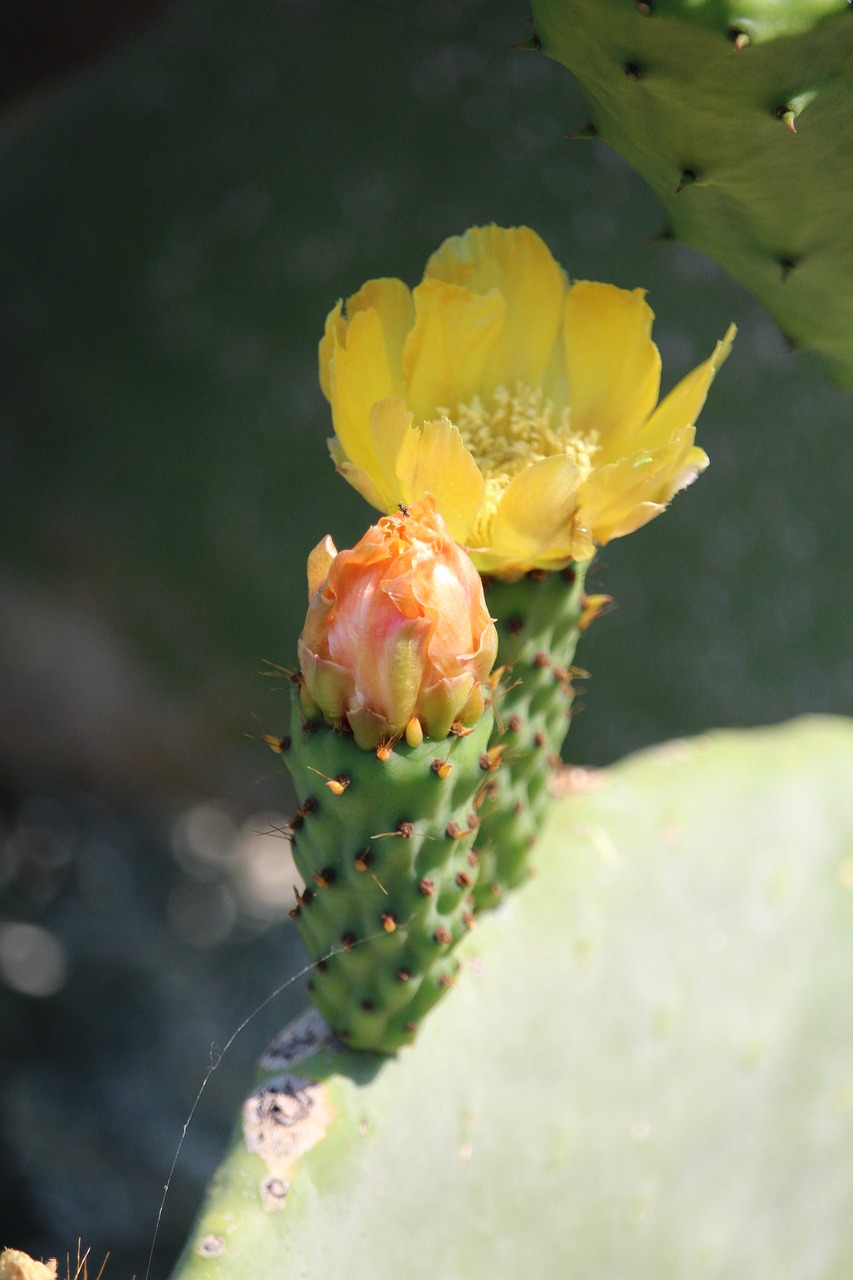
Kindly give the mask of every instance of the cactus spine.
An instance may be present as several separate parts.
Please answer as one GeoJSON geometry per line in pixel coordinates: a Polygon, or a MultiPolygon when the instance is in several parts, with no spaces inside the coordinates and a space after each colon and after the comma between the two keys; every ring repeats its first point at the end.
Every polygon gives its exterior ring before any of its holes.
{"type": "Polygon", "coordinates": [[[316,965],[310,988],[315,1005],[349,1047],[388,1053],[413,1040],[421,1018],[455,982],[456,967],[450,953],[474,922],[473,890],[479,874],[478,854],[473,846],[479,823],[477,812],[481,789],[491,776],[492,759],[487,753],[493,718],[488,710],[470,732],[413,747],[402,741],[391,750],[363,751],[347,736],[319,722],[305,719],[296,695],[288,744],[284,757],[300,801],[292,829],[294,859],[306,885],[291,913],[316,965]]]}

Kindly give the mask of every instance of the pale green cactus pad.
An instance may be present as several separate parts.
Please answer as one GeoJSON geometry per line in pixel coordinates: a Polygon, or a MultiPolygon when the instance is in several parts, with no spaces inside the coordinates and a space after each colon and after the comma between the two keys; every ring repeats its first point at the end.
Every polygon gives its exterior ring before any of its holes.
{"type": "Polygon", "coordinates": [[[463,943],[460,987],[428,1017],[416,1044],[392,1059],[310,1048],[318,1017],[271,1053],[266,1091],[254,1095],[175,1276],[181,1280],[273,1280],[345,1277],[349,1280],[604,1277],[658,1280],[711,1277],[715,1280],[841,1280],[853,1274],[853,787],[853,723],[810,718],[780,729],[721,733],[637,755],[557,802],[538,850],[539,875],[513,894],[463,943]]]}
{"type": "Polygon", "coordinates": [[[590,107],[590,122],[580,133],[597,137],[623,155],[650,184],[666,210],[666,233],[707,253],[764,302],[792,343],[817,350],[839,381],[853,388],[853,14],[846,0],[742,0],[640,0],[533,0],[535,46],[564,64],[574,73],[590,107]]]}

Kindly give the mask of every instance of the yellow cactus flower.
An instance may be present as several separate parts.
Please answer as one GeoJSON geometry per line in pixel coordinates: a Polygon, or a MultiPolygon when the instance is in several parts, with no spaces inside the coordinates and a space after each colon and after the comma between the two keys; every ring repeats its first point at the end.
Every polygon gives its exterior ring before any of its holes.
{"type": "Polygon", "coordinates": [[[497,633],[485,603],[481,579],[469,556],[454,541],[430,497],[373,525],[353,549],[338,552],[328,536],[312,552],[308,561],[309,607],[298,650],[303,680],[303,703],[311,715],[318,709],[329,723],[352,731],[358,746],[370,750],[405,736],[411,746],[428,737],[445,738],[456,721],[462,727],[472,726],[484,713],[483,683],[490,674],[497,653],[497,633]]]}
{"type": "Polygon", "coordinates": [[[510,579],[533,568],[552,569],[593,556],[595,547],[646,524],[708,464],[707,455],[694,444],[694,425],[715,372],[730,351],[734,325],[712,353],[659,404],[660,355],[650,336],[653,316],[642,291],[583,281],[571,283],[540,237],[530,229],[487,226],[447,239],[429,261],[422,282],[411,291],[398,279],[374,279],[329,314],[319,352],[321,385],[331,405],[335,434],[329,447],[339,472],[376,508],[387,511],[432,493],[452,533],[482,571],[510,579]]]}

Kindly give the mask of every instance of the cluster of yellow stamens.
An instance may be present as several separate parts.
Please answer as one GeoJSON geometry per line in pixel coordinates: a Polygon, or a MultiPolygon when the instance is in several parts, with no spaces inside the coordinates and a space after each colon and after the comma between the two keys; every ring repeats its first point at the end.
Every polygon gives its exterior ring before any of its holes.
{"type": "Polygon", "coordinates": [[[576,465],[578,486],[592,473],[601,446],[598,430],[582,434],[571,431],[571,407],[564,407],[560,413],[541,388],[531,388],[518,381],[512,391],[499,385],[485,404],[478,394],[470,402],[458,404],[453,415],[445,407],[439,410],[442,417],[453,421],[461,434],[463,442],[476,459],[485,482],[485,497],[473,531],[473,541],[480,545],[489,545],[492,521],[504,492],[513,478],[533,463],[557,455],[567,456],[576,465]]]}

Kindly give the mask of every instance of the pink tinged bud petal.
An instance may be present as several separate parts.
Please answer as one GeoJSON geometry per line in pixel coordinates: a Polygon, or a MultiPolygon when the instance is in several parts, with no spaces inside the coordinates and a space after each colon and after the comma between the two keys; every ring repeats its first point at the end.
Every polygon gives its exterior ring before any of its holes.
{"type": "Polygon", "coordinates": [[[485,706],[481,685],[490,673],[497,652],[497,633],[486,608],[480,577],[468,555],[454,543],[432,499],[428,497],[400,514],[383,518],[351,550],[338,553],[328,537],[309,556],[308,575],[312,596],[298,650],[304,683],[302,702],[317,706],[328,723],[352,730],[358,746],[373,749],[382,742],[403,736],[414,721],[427,738],[445,738],[454,722],[475,723],[485,706]]]}
{"type": "Polygon", "coordinates": [[[337,550],[331,537],[327,534],[309,555],[307,565],[308,590],[309,600],[320,588],[328,576],[329,570],[334,559],[337,554],[337,550]]]}
{"type": "Polygon", "coordinates": [[[468,728],[474,725],[482,716],[485,706],[485,700],[482,685],[478,684],[472,689],[468,699],[458,716],[458,721],[463,727],[468,728]]]}
{"type": "Polygon", "coordinates": [[[305,712],[310,716],[315,715],[322,709],[329,719],[336,722],[344,718],[351,689],[351,677],[346,669],[311,652],[300,639],[298,646],[299,659],[303,674],[302,701],[305,712]]]}

